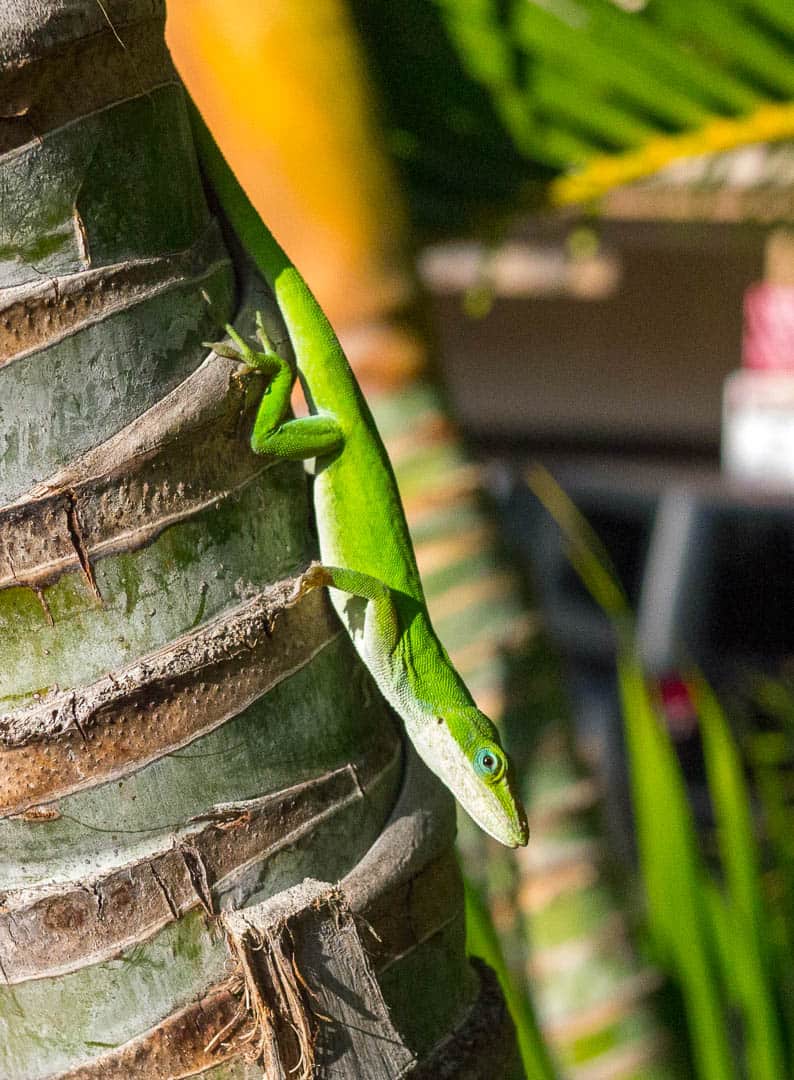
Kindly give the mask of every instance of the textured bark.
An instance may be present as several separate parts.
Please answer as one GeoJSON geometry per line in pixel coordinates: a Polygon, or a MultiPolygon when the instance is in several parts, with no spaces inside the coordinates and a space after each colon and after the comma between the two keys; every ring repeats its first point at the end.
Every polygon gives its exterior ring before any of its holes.
{"type": "MultiPolygon", "coordinates": [[[[414,758],[405,776],[402,736],[307,570],[315,554],[303,466],[255,457],[247,444],[262,378],[206,350],[231,318],[248,335],[259,307],[275,340],[288,349],[274,306],[246,266],[234,265],[203,199],[180,86],[162,42],[164,9],[159,0],[0,0],[0,791],[0,1078],[99,1077],[408,1075],[426,1061],[471,1060],[478,996],[492,992],[465,960],[460,880],[451,850],[455,821],[450,798],[414,758]],[[302,1033],[297,1056],[291,1025],[302,1033]]],[[[492,1016],[509,1057],[512,1029],[496,1002],[492,1016]]]]}

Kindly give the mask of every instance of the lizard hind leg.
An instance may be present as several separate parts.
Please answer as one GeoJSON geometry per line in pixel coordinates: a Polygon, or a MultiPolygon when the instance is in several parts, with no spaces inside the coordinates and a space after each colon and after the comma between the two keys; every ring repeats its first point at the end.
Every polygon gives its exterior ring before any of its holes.
{"type": "Polygon", "coordinates": [[[254,351],[230,326],[226,330],[238,346],[245,364],[272,376],[260,403],[251,437],[251,446],[255,453],[295,460],[304,460],[329,454],[342,447],[343,439],[339,426],[333,417],[320,414],[296,419],[289,419],[292,390],[296,380],[296,372],[290,363],[275,350],[267,334],[261,314],[257,312],[257,335],[264,348],[263,352],[254,351]]]}
{"type": "Polygon", "coordinates": [[[281,422],[273,426],[265,410],[266,397],[260,407],[251,438],[251,446],[255,453],[266,454],[292,460],[304,460],[327,455],[342,447],[343,437],[339,426],[333,418],[319,415],[281,422]]]}

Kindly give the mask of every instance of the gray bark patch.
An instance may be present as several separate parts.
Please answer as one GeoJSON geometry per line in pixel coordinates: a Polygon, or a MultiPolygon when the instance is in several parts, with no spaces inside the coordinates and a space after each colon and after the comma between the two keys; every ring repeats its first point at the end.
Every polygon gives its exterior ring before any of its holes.
{"type": "Polygon", "coordinates": [[[306,664],[339,633],[319,592],[311,594],[294,611],[290,611],[300,598],[300,578],[278,583],[260,595],[187,634],[154,653],[79,690],[47,694],[35,706],[0,715],[0,815],[12,815],[70,793],[114,779],[183,746],[242,712],[246,707],[306,664]]]}
{"type": "Polygon", "coordinates": [[[414,1055],[403,1043],[391,1020],[369,959],[362,944],[354,916],[342,892],[327,884],[310,880],[258,906],[222,916],[222,921],[243,973],[246,1009],[253,1018],[252,1039],[256,1040],[256,1054],[262,1058],[264,1074],[276,1080],[310,1080],[315,1077],[333,1076],[335,1080],[356,1080],[363,1076],[399,1078],[414,1062],[414,1055]]]}

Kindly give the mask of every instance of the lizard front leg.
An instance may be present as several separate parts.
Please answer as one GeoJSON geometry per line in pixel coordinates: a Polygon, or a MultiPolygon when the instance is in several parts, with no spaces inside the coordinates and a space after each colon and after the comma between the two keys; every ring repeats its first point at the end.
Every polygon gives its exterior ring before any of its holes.
{"type": "Polygon", "coordinates": [[[366,622],[365,633],[380,650],[390,654],[397,648],[402,632],[394,596],[390,588],[377,578],[362,572],[318,563],[313,565],[303,576],[302,592],[317,587],[332,587],[366,603],[366,622]]]}

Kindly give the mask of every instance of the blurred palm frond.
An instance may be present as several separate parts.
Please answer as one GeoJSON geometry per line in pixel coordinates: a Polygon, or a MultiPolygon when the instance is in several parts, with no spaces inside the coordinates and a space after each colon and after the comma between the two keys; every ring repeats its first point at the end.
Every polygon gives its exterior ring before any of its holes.
{"type": "Polygon", "coordinates": [[[794,138],[794,9],[782,0],[653,0],[643,3],[612,0],[404,0],[399,6],[364,0],[350,0],[381,98],[390,149],[403,175],[417,226],[426,234],[450,234],[484,228],[516,208],[589,202],[615,187],[655,172],[676,159],[728,150],[744,144],[794,138]]]}

